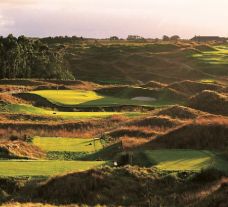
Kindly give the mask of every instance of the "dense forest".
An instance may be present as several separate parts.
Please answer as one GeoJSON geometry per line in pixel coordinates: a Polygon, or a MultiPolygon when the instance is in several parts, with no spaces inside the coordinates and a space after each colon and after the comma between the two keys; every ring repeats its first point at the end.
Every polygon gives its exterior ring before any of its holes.
{"type": "Polygon", "coordinates": [[[0,78],[29,78],[52,79],[74,79],[74,76],[68,71],[66,63],[64,59],[64,55],[61,49],[57,50],[53,50],[46,44],[37,39],[27,38],[25,36],[21,36],[17,38],[10,34],[7,38],[0,37],[0,78]]]}

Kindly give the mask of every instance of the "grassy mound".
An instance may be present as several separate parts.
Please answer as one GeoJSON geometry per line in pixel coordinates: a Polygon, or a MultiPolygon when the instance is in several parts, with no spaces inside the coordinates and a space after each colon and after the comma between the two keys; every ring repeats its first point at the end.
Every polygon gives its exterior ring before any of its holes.
{"type": "Polygon", "coordinates": [[[76,203],[80,204],[85,203],[89,205],[93,206],[97,204],[106,205],[112,205],[117,206],[121,205],[127,206],[131,204],[137,205],[143,200],[144,194],[143,196],[144,190],[142,192],[143,186],[138,185],[138,180],[133,170],[129,169],[117,169],[113,170],[108,168],[100,170],[92,170],[85,172],[68,174],[68,175],[57,177],[51,179],[47,182],[38,187],[33,195],[35,199],[40,199],[45,200],[51,203],[55,201],[57,205],[58,204],[76,203]],[[59,189],[64,188],[64,191],[59,189]]]}
{"type": "Polygon", "coordinates": [[[134,121],[127,123],[128,126],[139,126],[143,127],[160,128],[171,128],[179,125],[181,122],[175,119],[169,118],[170,117],[154,116],[150,116],[148,117],[140,118],[134,121]]]}
{"type": "Polygon", "coordinates": [[[157,137],[146,145],[150,148],[165,148],[188,149],[207,149],[228,150],[228,142],[227,138],[228,130],[228,118],[219,117],[218,118],[202,119],[196,120],[195,122],[178,127],[170,131],[163,135],[157,137]]]}
{"type": "Polygon", "coordinates": [[[57,108],[59,107],[57,106],[55,106],[57,105],[52,103],[47,99],[45,98],[35,94],[29,93],[16,93],[18,94],[14,94],[14,96],[24,100],[31,103],[35,106],[40,107],[57,108]]]}
{"type": "Polygon", "coordinates": [[[181,92],[182,93],[187,95],[185,96],[191,95],[195,95],[195,94],[200,92],[204,90],[209,90],[218,91],[223,90],[223,86],[212,83],[206,83],[193,81],[187,80],[183,80],[185,81],[176,82],[169,85],[167,87],[181,92]]]}
{"type": "Polygon", "coordinates": [[[27,86],[37,86],[41,84],[43,84],[39,81],[26,79],[4,79],[0,80],[0,85],[17,85],[22,86],[20,85],[27,86]]]}
{"type": "Polygon", "coordinates": [[[46,156],[45,154],[40,148],[28,143],[20,141],[4,141],[0,142],[0,158],[23,158],[36,159],[40,159],[45,157],[46,156]]]}
{"type": "Polygon", "coordinates": [[[200,44],[202,45],[196,45],[194,48],[196,49],[204,52],[205,51],[216,51],[216,48],[213,47],[209,45],[205,44],[200,44]]]}
{"type": "MultiPolygon", "coordinates": [[[[90,170],[85,172],[73,173],[66,175],[55,177],[39,185],[27,194],[21,195],[21,197],[24,196],[24,200],[29,196],[28,201],[33,200],[37,202],[45,200],[48,203],[57,205],[74,203],[80,205],[85,204],[91,206],[99,205],[116,206],[150,206],[155,207],[160,205],[165,206],[185,206],[192,205],[199,207],[206,203],[200,201],[209,199],[210,201],[208,206],[212,206],[213,202],[210,198],[212,194],[216,194],[218,190],[222,190],[223,185],[227,184],[227,179],[222,178],[222,174],[219,176],[208,180],[203,183],[195,181],[193,178],[199,176],[203,177],[207,174],[202,172],[197,173],[161,174],[154,170],[145,168],[131,167],[126,167],[122,168],[117,168],[113,169],[109,168],[105,168],[98,170],[90,170]],[[199,202],[199,204],[195,205],[194,204],[199,202]]],[[[223,200],[227,197],[223,194],[223,200]]]]}
{"type": "Polygon", "coordinates": [[[226,115],[228,115],[228,96],[224,94],[218,93],[214,91],[205,90],[198,94],[197,94],[189,99],[188,104],[191,107],[200,110],[208,112],[215,114],[226,115]]]}
{"type": "Polygon", "coordinates": [[[62,120],[60,117],[58,120],[58,117],[54,117],[43,115],[27,114],[23,113],[25,114],[17,113],[3,113],[2,115],[1,113],[0,120],[3,121],[32,121],[30,122],[35,121],[53,121],[62,120]]]}
{"type": "Polygon", "coordinates": [[[141,85],[141,87],[146,88],[162,88],[166,86],[167,85],[159,82],[154,81],[150,81],[145,84],[141,85]]]}
{"type": "Polygon", "coordinates": [[[0,104],[14,104],[27,103],[19,98],[15,97],[10,94],[2,93],[0,93],[0,104]]]}
{"type": "Polygon", "coordinates": [[[19,140],[24,140],[24,135],[32,137],[34,136],[49,137],[73,137],[76,135],[79,137],[91,138],[107,131],[114,127],[115,127],[121,123],[128,121],[128,117],[117,115],[106,118],[98,119],[74,120],[70,120],[44,121],[33,122],[29,121],[15,121],[4,120],[0,122],[0,138],[9,138],[12,136],[16,136],[19,140]]]}
{"type": "Polygon", "coordinates": [[[133,121],[130,121],[126,122],[117,128],[107,133],[108,137],[109,135],[113,140],[121,139],[124,146],[126,148],[136,147],[141,145],[146,142],[147,142],[159,134],[162,134],[167,131],[178,126],[179,125],[183,124],[181,121],[167,117],[152,116],[148,116],[150,117],[137,118],[133,121]]]}
{"type": "Polygon", "coordinates": [[[203,112],[187,107],[176,105],[175,106],[167,107],[169,108],[162,109],[156,113],[157,115],[168,116],[172,118],[185,119],[194,119],[199,116],[204,114],[203,112]]]}
{"type": "Polygon", "coordinates": [[[123,137],[131,137],[135,138],[133,137],[142,138],[148,138],[152,137],[157,134],[153,131],[149,130],[145,128],[135,127],[121,127],[120,129],[114,130],[108,133],[108,135],[115,139],[123,137]]]}

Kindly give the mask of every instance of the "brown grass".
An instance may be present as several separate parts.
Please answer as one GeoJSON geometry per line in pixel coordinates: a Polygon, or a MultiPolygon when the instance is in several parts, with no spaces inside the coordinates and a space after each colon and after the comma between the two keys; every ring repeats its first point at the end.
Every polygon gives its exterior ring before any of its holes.
{"type": "Polygon", "coordinates": [[[45,153],[42,150],[35,146],[31,144],[25,142],[19,141],[1,141],[0,144],[0,151],[5,153],[0,155],[4,156],[6,156],[2,158],[7,158],[11,157],[15,158],[23,158],[36,159],[40,159],[45,157],[45,153]]]}
{"type": "MultiPolygon", "coordinates": [[[[193,206],[197,207],[208,206],[220,206],[219,202],[227,203],[227,196],[226,196],[228,180],[220,175],[216,177],[208,179],[207,181],[194,181],[194,175],[186,173],[183,180],[180,175],[169,175],[165,173],[161,174],[152,169],[127,166],[123,168],[116,168],[112,169],[107,167],[102,169],[90,170],[85,172],[73,173],[52,178],[45,182],[42,182],[31,191],[20,195],[26,202],[26,197],[37,202],[42,202],[59,205],[74,203],[79,205],[84,204],[91,206],[99,205],[116,206],[148,206],[155,207],[160,205],[163,206],[193,206]]],[[[206,176],[203,172],[198,175],[206,176]]]]}
{"type": "Polygon", "coordinates": [[[184,94],[186,94],[186,96],[192,95],[196,95],[195,94],[203,91],[204,90],[208,90],[219,91],[224,89],[224,87],[220,85],[216,84],[208,83],[202,83],[194,81],[186,80],[178,82],[176,82],[171,84],[166,87],[169,88],[170,88],[178,91],[184,94]]]}
{"type": "Polygon", "coordinates": [[[228,148],[228,119],[221,116],[219,117],[202,118],[195,120],[191,123],[187,123],[181,126],[175,128],[162,135],[159,135],[149,143],[145,145],[145,147],[154,148],[164,148],[195,149],[203,149],[210,150],[208,149],[214,150],[212,149],[227,150],[228,148]]]}
{"type": "Polygon", "coordinates": [[[8,121],[10,120],[0,122],[0,138],[9,138],[12,136],[18,137],[18,139],[22,139],[26,136],[47,136],[70,137],[81,137],[90,138],[101,134],[109,130],[114,127],[118,126],[121,122],[125,122],[128,118],[121,116],[111,116],[113,117],[102,119],[94,119],[82,121],[54,121],[56,120],[50,121],[41,121],[37,122],[25,121],[14,121],[16,120],[8,121]]]}
{"type": "Polygon", "coordinates": [[[25,103],[27,102],[19,98],[15,97],[10,94],[2,93],[0,93],[0,103],[7,104],[18,104],[25,103]]]}
{"type": "Polygon", "coordinates": [[[214,91],[205,90],[200,93],[197,94],[189,99],[188,104],[191,107],[200,110],[215,114],[224,115],[228,116],[228,96],[225,94],[218,93],[214,91]]]}
{"type": "Polygon", "coordinates": [[[163,109],[160,110],[156,113],[154,114],[157,115],[168,116],[174,119],[178,118],[179,119],[194,119],[198,117],[198,116],[205,115],[205,113],[201,111],[196,110],[191,108],[177,105],[174,106],[173,106],[163,109]]]}
{"type": "Polygon", "coordinates": [[[131,149],[136,148],[145,144],[149,142],[151,140],[147,138],[131,137],[125,136],[121,138],[122,146],[124,150],[127,150],[131,149]]]}
{"type": "Polygon", "coordinates": [[[141,87],[148,88],[162,88],[168,85],[158,82],[154,81],[150,81],[145,84],[141,85],[141,87]]]}

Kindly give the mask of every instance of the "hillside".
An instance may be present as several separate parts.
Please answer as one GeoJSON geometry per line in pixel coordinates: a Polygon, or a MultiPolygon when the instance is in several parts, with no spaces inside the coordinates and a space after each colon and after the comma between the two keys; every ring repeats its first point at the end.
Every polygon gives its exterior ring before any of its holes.
{"type": "Polygon", "coordinates": [[[146,83],[150,81],[165,83],[170,83],[185,80],[210,80],[227,81],[226,59],[223,61],[223,52],[227,49],[225,45],[223,48],[216,45],[211,45],[184,40],[174,41],[159,41],[149,40],[141,42],[134,41],[120,40],[116,41],[74,38],[53,38],[55,41],[51,39],[30,39],[23,36],[16,38],[10,35],[0,40],[2,44],[2,57],[7,60],[5,66],[2,58],[0,63],[4,69],[4,73],[0,74],[1,78],[28,78],[69,80],[76,79],[96,82],[105,84],[117,84],[124,83],[139,84],[146,83]],[[11,52],[15,54],[15,58],[20,62],[24,61],[24,65],[21,63],[17,66],[12,64],[7,58],[11,52]],[[32,51],[33,63],[27,56],[23,56],[28,50],[32,51]],[[8,69],[16,66],[16,71],[14,72],[8,69]],[[6,47],[9,42],[12,42],[11,48],[6,47]],[[19,53],[18,48],[23,48],[19,53]],[[29,70],[24,68],[26,66],[29,70]]]}
{"type": "MultiPolygon", "coordinates": [[[[61,206],[65,207],[80,206],[149,206],[180,207],[185,206],[206,207],[218,207],[227,206],[228,146],[227,64],[226,56],[228,49],[226,45],[220,46],[213,43],[198,43],[186,40],[174,41],[160,41],[150,40],[138,42],[122,40],[117,41],[76,38],[45,38],[38,41],[52,54],[58,51],[68,70],[78,80],[68,80],[58,73],[50,78],[34,75],[32,80],[29,76],[19,79],[0,79],[0,206],[61,206]]],[[[40,69],[47,69],[39,66],[36,74],[41,73],[40,69]]],[[[46,52],[43,58],[48,58],[46,52]]]]}
{"type": "Polygon", "coordinates": [[[199,93],[189,99],[188,104],[191,107],[200,110],[216,114],[226,115],[227,117],[228,113],[228,98],[227,94],[224,94],[213,91],[206,90],[199,93]]]}

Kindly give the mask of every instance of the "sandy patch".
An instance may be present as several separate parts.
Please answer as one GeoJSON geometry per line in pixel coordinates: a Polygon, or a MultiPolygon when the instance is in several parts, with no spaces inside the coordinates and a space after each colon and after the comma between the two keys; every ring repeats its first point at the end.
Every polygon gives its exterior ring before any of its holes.
{"type": "Polygon", "coordinates": [[[156,101],[157,99],[156,98],[148,97],[135,97],[130,100],[143,101],[149,101],[147,102],[152,101],[156,101]]]}

